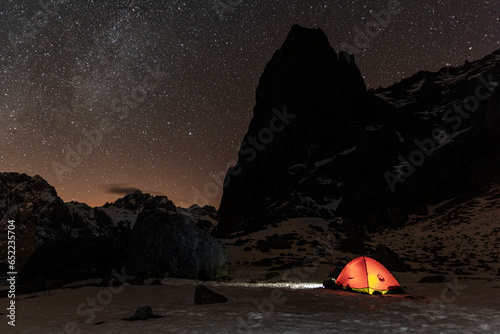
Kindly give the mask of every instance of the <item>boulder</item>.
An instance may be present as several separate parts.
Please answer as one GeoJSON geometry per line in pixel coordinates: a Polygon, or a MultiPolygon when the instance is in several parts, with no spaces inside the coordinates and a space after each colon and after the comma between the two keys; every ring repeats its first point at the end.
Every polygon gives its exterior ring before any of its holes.
{"type": "Polygon", "coordinates": [[[149,306],[138,307],[134,314],[134,318],[138,320],[146,320],[152,317],[153,317],[153,312],[151,307],[149,306]]]}
{"type": "Polygon", "coordinates": [[[291,247],[291,242],[286,239],[282,236],[277,235],[279,234],[274,234],[271,236],[267,237],[267,244],[270,249],[290,249],[291,247]]]}
{"type": "Polygon", "coordinates": [[[210,304],[219,303],[223,303],[227,301],[226,297],[211,290],[205,286],[203,285],[198,285],[197,287],[196,285],[194,300],[195,305],[210,304]]]}
{"type": "Polygon", "coordinates": [[[154,279],[150,284],[151,286],[155,286],[162,285],[161,280],[158,279],[154,279]]]}
{"type": "Polygon", "coordinates": [[[141,212],[132,231],[132,241],[127,253],[132,271],[136,274],[156,273],[160,276],[167,276],[197,279],[202,276],[204,280],[221,278],[228,275],[227,255],[224,246],[207,232],[201,229],[185,215],[173,214],[163,211],[141,212]]]}
{"type": "Polygon", "coordinates": [[[363,255],[366,251],[366,247],[365,242],[364,240],[356,236],[351,236],[341,240],[339,247],[337,249],[342,251],[349,252],[359,255],[363,255]]]}
{"type": "Polygon", "coordinates": [[[256,247],[262,252],[269,252],[270,248],[268,243],[266,241],[262,240],[258,240],[256,244],[256,247]]]}
{"type": "Polygon", "coordinates": [[[133,316],[129,318],[124,318],[121,320],[132,321],[143,320],[147,320],[153,318],[158,318],[162,317],[162,316],[154,314],[152,310],[151,306],[147,305],[146,306],[138,307],[135,312],[133,316]]]}

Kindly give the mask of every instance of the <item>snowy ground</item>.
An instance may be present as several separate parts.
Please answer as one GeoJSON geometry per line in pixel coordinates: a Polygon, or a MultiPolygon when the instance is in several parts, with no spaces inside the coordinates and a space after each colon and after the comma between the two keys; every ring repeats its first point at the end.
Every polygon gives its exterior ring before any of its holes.
{"type": "MultiPolygon", "coordinates": [[[[372,296],[314,288],[303,288],[287,285],[206,283],[213,290],[226,296],[229,301],[222,304],[194,305],[193,298],[195,285],[199,282],[174,279],[166,279],[161,286],[127,286],[107,300],[103,288],[89,287],[53,291],[49,294],[39,293],[35,298],[19,299],[16,332],[9,328],[7,332],[28,333],[64,333],[65,326],[76,326],[73,332],[92,333],[315,333],[500,333],[499,296],[499,282],[480,282],[480,289],[476,288],[477,280],[463,279],[447,284],[429,284],[407,283],[407,289],[417,300],[399,296],[372,296]],[[144,305],[151,305],[154,313],[165,317],[133,322],[121,320],[131,316],[136,308],[144,305]],[[106,305],[97,304],[100,308],[92,312],[86,301],[89,297],[104,301],[106,305]],[[80,314],[76,311],[80,305],[80,314]]],[[[6,326],[5,317],[1,327],[4,334],[6,326]]]]}
{"type": "MultiPolygon", "coordinates": [[[[17,320],[15,329],[7,325],[6,314],[1,315],[0,333],[263,333],[489,333],[500,334],[500,283],[499,268],[500,230],[498,222],[500,215],[500,187],[492,187],[475,194],[455,199],[430,209],[429,216],[413,216],[408,225],[398,230],[385,230],[371,236],[370,247],[384,243],[405,259],[414,271],[392,273],[409,295],[389,296],[372,296],[321,289],[321,283],[329,271],[328,256],[346,262],[359,255],[334,250],[342,236],[335,232],[335,225],[318,218],[293,219],[271,228],[248,235],[225,240],[234,280],[228,283],[208,281],[204,284],[227,297],[228,302],[222,304],[194,305],[194,288],[202,282],[169,278],[163,279],[160,286],[135,286],[126,284],[115,289],[91,286],[61,289],[18,297],[17,304],[17,320]],[[264,240],[275,233],[290,236],[292,247],[288,249],[272,249],[263,252],[256,247],[258,240],[264,240]],[[121,320],[133,315],[135,308],[149,304],[155,313],[164,317],[134,322],[121,320]],[[422,276],[440,273],[449,279],[446,283],[418,283],[422,276]],[[284,264],[300,261],[308,258],[305,268],[270,270],[284,264]]],[[[0,299],[0,313],[6,313],[7,299],[0,299]]]]}

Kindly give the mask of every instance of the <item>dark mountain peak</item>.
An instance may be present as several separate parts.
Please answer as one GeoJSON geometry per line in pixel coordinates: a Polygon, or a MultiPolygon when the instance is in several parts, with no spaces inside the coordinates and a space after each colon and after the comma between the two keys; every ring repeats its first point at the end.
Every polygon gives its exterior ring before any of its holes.
{"type": "MultiPolygon", "coordinates": [[[[321,29],[310,29],[294,25],[288,36],[280,49],[276,51],[266,67],[256,91],[255,122],[263,121],[267,123],[269,118],[274,116],[272,110],[276,108],[281,109],[285,104],[295,112],[300,113],[324,113],[327,106],[343,103],[347,100],[355,101],[367,91],[360,72],[351,56],[343,56],[340,61],[338,56],[329,43],[328,39],[321,29]]],[[[346,118],[356,118],[361,107],[345,109],[341,112],[328,108],[329,117],[346,118]]]]}
{"type": "MultiPolygon", "coordinates": [[[[16,262],[16,266],[22,267],[26,260],[36,247],[49,240],[52,240],[63,231],[63,226],[70,218],[69,213],[62,200],[58,196],[56,190],[45,180],[41,176],[37,175],[33,177],[23,173],[0,173],[0,233],[7,231],[7,221],[11,219],[16,221],[16,231],[19,231],[16,241],[20,250],[16,262]]],[[[7,243],[0,243],[0,255],[4,257],[7,251],[7,243]]]]}
{"type": "Polygon", "coordinates": [[[312,29],[302,27],[296,23],[291,29],[280,50],[281,52],[294,54],[299,56],[304,53],[309,53],[315,55],[322,55],[326,57],[331,57],[337,60],[337,56],[331,47],[328,39],[324,32],[320,28],[312,29]]]}
{"type": "Polygon", "coordinates": [[[0,175],[0,181],[4,184],[11,183],[15,183],[27,181],[32,178],[31,177],[24,173],[8,172],[1,172],[0,175]]]}
{"type": "MultiPolygon", "coordinates": [[[[265,212],[271,203],[266,203],[265,198],[287,198],[305,190],[298,189],[306,184],[298,185],[295,174],[301,165],[305,168],[300,171],[301,179],[307,176],[306,169],[314,168],[314,163],[328,160],[338,154],[352,149],[361,141],[371,142],[362,133],[359,128],[366,124],[381,124],[385,114],[381,101],[366,92],[366,88],[360,72],[351,56],[343,52],[340,59],[331,46],[326,36],[321,29],[309,29],[294,25],[281,48],[275,52],[272,58],[267,64],[257,87],[254,114],[240,149],[238,163],[233,172],[241,167],[243,171],[237,175],[230,176],[230,181],[226,187],[221,201],[219,231],[230,232],[245,229],[254,224],[250,220],[261,221],[257,225],[270,220],[266,218],[255,218],[255,212],[265,212]]],[[[383,138],[381,145],[393,140],[397,141],[397,135],[392,138],[383,138]]],[[[366,144],[366,149],[370,148],[372,144],[366,144]]],[[[330,180],[334,188],[336,183],[330,180]]]]}
{"type": "Polygon", "coordinates": [[[141,210],[145,210],[162,209],[171,212],[176,213],[176,207],[174,203],[165,196],[153,196],[148,193],[144,193],[139,190],[137,190],[123,197],[118,199],[112,203],[107,203],[103,206],[104,208],[113,207],[135,211],[141,210]]]}
{"type": "Polygon", "coordinates": [[[0,174],[0,199],[5,198],[6,202],[19,200],[22,198],[29,202],[57,202],[58,206],[62,204],[62,200],[58,196],[54,187],[52,186],[44,179],[40,175],[30,176],[24,173],[6,172],[0,174]]]}
{"type": "Polygon", "coordinates": [[[24,173],[8,172],[2,172],[0,175],[0,185],[3,185],[5,187],[11,187],[16,186],[20,184],[24,184],[33,186],[37,186],[39,188],[48,187],[53,188],[48,183],[48,182],[38,175],[32,177],[24,173]]]}
{"type": "Polygon", "coordinates": [[[446,67],[437,72],[422,71],[387,88],[367,92],[360,72],[351,56],[344,52],[337,56],[321,29],[308,29],[295,25],[267,65],[257,87],[254,115],[240,148],[237,165],[228,171],[219,211],[220,220],[214,234],[225,235],[241,231],[250,232],[270,224],[297,217],[320,217],[326,219],[341,217],[350,224],[359,224],[372,229],[382,226],[397,226],[405,222],[410,213],[426,214],[427,206],[475,189],[497,178],[499,167],[498,159],[499,145],[498,90],[500,57],[497,52],[459,67],[446,67]]]}

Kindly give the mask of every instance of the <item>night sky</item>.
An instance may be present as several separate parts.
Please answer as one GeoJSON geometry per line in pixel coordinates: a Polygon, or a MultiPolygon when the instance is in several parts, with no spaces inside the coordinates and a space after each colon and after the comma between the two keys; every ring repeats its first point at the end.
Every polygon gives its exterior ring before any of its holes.
{"type": "Polygon", "coordinates": [[[365,29],[376,13],[385,10],[392,1],[259,1],[235,0],[218,1],[86,0],[0,0],[0,170],[40,175],[53,185],[64,201],[76,200],[93,206],[114,200],[135,189],[157,195],[166,195],[178,205],[188,206],[193,203],[219,205],[222,189],[213,179],[221,179],[228,166],[235,163],[239,146],[251,120],[256,86],[266,64],[285,39],[292,25],[296,23],[309,28],[321,27],[335,49],[350,47],[369,88],[389,85],[422,70],[436,70],[444,66],[458,66],[469,60],[479,59],[500,47],[500,5],[499,1],[437,0],[401,1],[389,17],[380,15],[385,27],[380,31],[372,24],[370,39],[356,38],[357,31],[365,29]]]}

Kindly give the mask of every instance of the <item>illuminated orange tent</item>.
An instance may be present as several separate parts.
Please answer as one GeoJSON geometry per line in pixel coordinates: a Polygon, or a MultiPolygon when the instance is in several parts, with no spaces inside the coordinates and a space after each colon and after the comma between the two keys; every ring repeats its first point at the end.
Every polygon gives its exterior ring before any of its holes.
{"type": "Polygon", "coordinates": [[[371,294],[385,294],[402,290],[398,282],[388,270],[381,264],[377,261],[371,258],[362,256],[355,259],[348,263],[341,272],[335,282],[341,289],[350,290],[371,294]]]}

